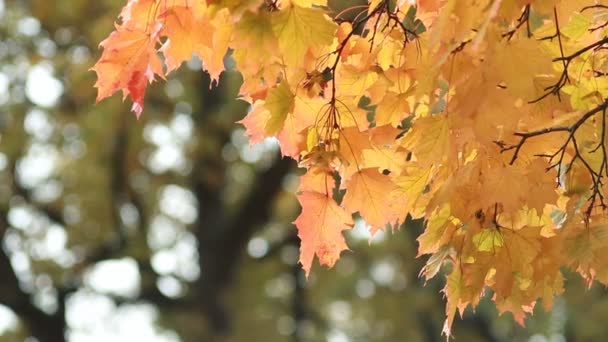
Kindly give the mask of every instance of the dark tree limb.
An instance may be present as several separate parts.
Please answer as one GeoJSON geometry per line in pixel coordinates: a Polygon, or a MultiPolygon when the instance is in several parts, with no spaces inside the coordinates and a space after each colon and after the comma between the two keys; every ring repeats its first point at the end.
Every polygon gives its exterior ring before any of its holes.
{"type": "Polygon", "coordinates": [[[203,213],[207,211],[222,210],[220,205],[215,205],[209,202],[209,194],[199,185],[196,190],[201,213],[205,219],[200,221],[198,230],[201,277],[199,283],[199,292],[201,303],[208,318],[212,329],[219,334],[227,334],[230,328],[227,314],[221,299],[225,290],[230,285],[246,245],[257,229],[270,218],[273,200],[281,189],[283,179],[289,172],[294,162],[288,159],[281,159],[268,169],[258,175],[249,194],[243,201],[243,205],[231,219],[220,214],[215,220],[208,216],[216,216],[203,213]],[[221,223],[214,227],[213,223],[221,223]]]}
{"type": "Polygon", "coordinates": [[[514,28],[504,33],[503,33],[502,37],[510,41],[517,31],[525,24],[527,31],[527,38],[532,36],[530,25],[530,20],[529,22],[530,17],[531,5],[529,4],[524,7],[521,15],[517,20],[514,28]]]}
{"type": "MultiPolygon", "coordinates": [[[[24,291],[21,287],[17,275],[12,267],[9,256],[4,248],[0,248],[0,304],[5,305],[15,312],[26,327],[31,335],[36,338],[41,342],[46,342],[65,341],[64,333],[66,328],[65,315],[65,302],[66,292],[59,291],[58,296],[58,306],[56,311],[51,314],[47,314],[31,302],[30,294],[24,291]]],[[[0,236],[3,236],[9,226],[6,220],[7,214],[7,210],[4,208],[0,210],[0,236]]]]}
{"type": "MultiPolygon", "coordinates": [[[[295,322],[294,341],[299,342],[306,340],[303,330],[303,324],[308,318],[309,314],[306,303],[307,303],[307,293],[304,285],[305,281],[304,273],[300,264],[296,263],[290,267],[295,281],[294,292],[292,298],[292,306],[293,318],[295,322]]],[[[294,229],[294,233],[289,235],[293,237],[292,244],[297,247],[299,246],[299,240],[298,240],[294,229]]]]}
{"type": "MultiPolygon", "coordinates": [[[[252,181],[252,185],[235,210],[229,210],[224,202],[222,192],[226,184],[227,167],[220,150],[207,151],[199,145],[199,155],[192,172],[192,188],[198,203],[198,220],[194,228],[199,246],[199,264],[201,273],[191,297],[199,303],[200,310],[207,320],[210,331],[208,338],[213,339],[220,335],[228,335],[230,331],[230,323],[224,297],[237,271],[247,243],[253,235],[271,217],[273,201],[282,188],[282,180],[291,170],[294,162],[289,159],[277,159],[268,169],[258,172],[252,181]]],[[[227,92],[225,80],[220,80],[219,87],[209,91],[209,75],[203,75],[200,89],[206,89],[201,94],[196,121],[199,135],[213,139],[215,146],[224,146],[230,142],[230,127],[222,127],[217,113],[222,105],[238,95],[227,92]]],[[[222,74],[221,79],[229,76],[227,72],[222,74]]]]}

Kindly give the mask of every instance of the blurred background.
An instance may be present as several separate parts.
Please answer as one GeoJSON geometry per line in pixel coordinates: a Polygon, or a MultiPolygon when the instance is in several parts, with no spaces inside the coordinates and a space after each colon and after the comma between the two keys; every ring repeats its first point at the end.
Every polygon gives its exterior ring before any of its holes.
{"type": "MultiPolygon", "coordinates": [[[[193,60],[166,80],[149,88],[144,115],[138,121],[118,95],[95,106],[95,74],[89,70],[99,56],[98,43],[108,35],[125,0],[0,0],[0,341],[442,341],[441,331],[444,319],[443,276],[426,284],[417,276],[426,258],[415,258],[421,222],[409,222],[398,230],[370,237],[361,221],[346,234],[350,248],[331,271],[316,265],[307,280],[297,262],[299,242],[292,222],[300,211],[294,195],[300,173],[293,161],[280,158],[276,142],[270,139],[251,148],[238,122],[248,110],[246,103],[235,100],[241,80],[238,72],[224,72],[218,87],[209,88],[209,77],[200,70],[201,61],[193,60]]],[[[538,341],[595,340],[608,336],[608,327],[601,318],[608,317],[608,302],[605,289],[595,286],[586,291],[579,277],[569,275],[567,295],[557,300],[551,313],[538,308],[525,329],[517,326],[508,314],[500,317],[487,297],[477,310],[456,321],[454,332],[457,341],[538,341]]],[[[335,10],[357,1],[329,1],[335,10]]]]}

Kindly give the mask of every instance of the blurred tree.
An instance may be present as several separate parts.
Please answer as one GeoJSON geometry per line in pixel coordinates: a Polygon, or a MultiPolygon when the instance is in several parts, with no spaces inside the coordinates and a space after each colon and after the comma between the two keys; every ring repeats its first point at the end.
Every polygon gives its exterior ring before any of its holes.
{"type": "MultiPolygon", "coordinates": [[[[411,222],[388,240],[383,232],[370,239],[360,221],[347,237],[356,252],[346,253],[333,271],[316,268],[307,281],[298,264],[298,239],[291,223],[299,211],[293,195],[297,170],[289,160],[279,158],[276,143],[269,140],[251,148],[243,135],[243,129],[233,123],[247,112],[246,103],[234,100],[241,80],[236,72],[223,73],[218,87],[210,88],[208,76],[200,72],[200,61],[194,60],[162,86],[153,87],[147,98],[146,115],[137,121],[117,97],[94,106],[94,74],[88,71],[99,53],[94,45],[106,36],[124,0],[94,1],[0,0],[0,227],[3,240],[0,261],[0,340],[21,341],[29,335],[40,341],[84,340],[201,341],[224,339],[240,341],[322,340],[337,341],[438,341],[444,318],[440,279],[423,286],[418,274],[425,260],[416,259],[415,237],[421,232],[420,222],[411,222]]],[[[526,330],[515,326],[509,318],[497,318],[492,305],[482,305],[474,316],[471,312],[455,328],[454,336],[463,341],[506,340],[535,340],[594,339],[608,335],[608,329],[602,322],[585,318],[600,317],[608,308],[603,289],[595,288],[583,295],[581,283],[577,279],[565,298],[549,313],[537,312],[526,330]]],[[[352,1],[333,1],[336,11],[352,1]]]]}

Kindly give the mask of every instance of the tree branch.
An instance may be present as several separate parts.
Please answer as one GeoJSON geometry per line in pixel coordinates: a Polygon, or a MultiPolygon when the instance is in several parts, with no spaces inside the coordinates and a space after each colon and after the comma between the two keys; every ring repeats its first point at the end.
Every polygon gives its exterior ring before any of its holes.
{"type": "Polygon", "coordinates": [[[520,140],[515,144],[509,145],[502,141],[495,141],[503,153],[507,151],[514,150],[510,163],[512,165],[517,159],[520,151],[528,139],[556,132],[567,132],[568,135],[564,143],[554,153],[536,155],[543,157],[547,157],[551,164],[547,169],[557,168],[558,177],[557,178],[558,186],[561,185],[560,176],[562,175],[562,171],[569,172],[575,161],[580,161],[590,175],[592,182],[591,190],[592,192],[589,198],[589,205],[584,213],[587,220],[589,218],[596,202],[599,201],[600,206],[604,209],[607,207],[604,196],[601,190],[603,183],[602,179],[608,176],[608,157],[605,134],[606,132],[606,112],[608,108],[608,97],[605,101],[592,109],[586,112],[575,122],[568,126],[556,126],[528,132],[517,132],[513,135],[519,136],[520,140]],[[602,113],[602,136],[599,143],[590,153],[594,153],[601,149],[602,153],[602,161],[599,170],[595,170],[586,159],[581,152],[580,147],[575,135],[577,131],[586,121],[600,112],[602,113]],[[561,169],[564,167],[566,151],[569,146],[573,147],[574,153],[565,170],[561,169]],[[557,161],[553,162],[556,157],[557,161]]]}
{"type": "MultiPolygon", "coordinates": [[[[0,280],[0,304],[4,305],[12,309],[25,324],[31,335],[35,337],[41,342],[50,341],[64,341],[64,334],[66,326],[65,317],[65,297],[67,293],[59,290],[57,311],[49,315],[37,307],[31,301],[30,294],[25,292],[21,287],[17,275],[12,267],[10,258],[4,248],[0,248],[0,280]]],[[[8,211],[5,207],[0,210],[0,236],[3,236],[9,226],[6,219],[8,211]]]]}

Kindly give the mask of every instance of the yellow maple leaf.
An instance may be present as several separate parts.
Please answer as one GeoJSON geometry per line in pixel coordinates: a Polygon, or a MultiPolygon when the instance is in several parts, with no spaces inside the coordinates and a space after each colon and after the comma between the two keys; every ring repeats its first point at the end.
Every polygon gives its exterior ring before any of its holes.
{"type": "Polygon", "coordinates": [[[419,244],[418,252],[418,256],[434,253],[439,249],[443,237],[451,217],[449,205],[446,205],[434,211],[429,217],[423,234],[420,235],[417,240],[419,244]]]}
{"type": "Polygon", "coordinates": [[[465,285],[464,284],[463,275],[460,267],[456,264],[453,268],[452,272],[447,276],[446,284],[443,290],[442,290],[447,299],[446,308],[446,319],[442,331],[446,336],[450,336],[454,318],[459,306],[462,306],[463,302],[461,298],[462,293],[462,289],[465,285]]]}
{"type": "Polygon", "coordinates": [[[397,186],[391,195],[395,199],[404,199],[398,203],[404,204],[403,213],[412,215],[414,217],[419,217],[423,213],[426,202],[421,200],[424,194],[433,170],[431,167],[422,167],[410,166],[404,170],[404,174],[397,176],[394,181],[397,186]]]}
{"type": "Polygon", "coordinates": [[[277,14],[272,17],[272,26],[279,43],[279,46],[287,63],[292,66],[298,66],[303,60],[305,55],[311,47],[331,44],[337,27],[335,23],[328,18],[322,9],[318,8],[306,8],[294,5],[282,10],[277,14]]]}
{"type": "Polygon", "coordinates": [[[267,123],[265,129],[268,134],[273,135],[281,131],[287,117],[288,113],[292,111],[294,103],[294,95],[286,81],[283,81],[276,87],[268,91],[265,103],[265,106],[270,113],[270,118],[267,123]]]}
{"type": "Polygon", "coordinates": [[[501,44],[506,44],[507,46],[500,45],[493,56],[493,65],[489,67],[498,78],[505,82],[509,91],[518,96],[527,100],[534,99],[543,94],[543,89],[537,89],[534,80],[537,75],[551,74],[553,72],[552,65],[552,58],[542,48],[541,43],[534,39],[519,39],[501,44]]]}
{"type": "Polygon", "coordinates": [[[386,224],[394,225],[397,222],[399,215],[393,211],[390,205],[390,195],[395,186],[389,177],[380,173],[377,168],[367,168],[355,173],[351,178],[346,185],[347,191],[342,203],[343,207],[352,212],[359,212],[361,216],[371,228],[372,235],[379,230],[383,230],[386,224]]]}
{"type": "Polygon", "coordinates": [[[445,261],[447,260],[450,254],[451,249],[448,245],[444,245],[435,253],[428,259],[421,271],[420,274],[424,276],[426,281],[434,277],[440,270],[445,261]]]}
{"type": "Polygon", "coordinates": [[[368,135],[364,134],[355,127],[349,127],[351,128],[346,128],[340,131],[339,142],[339,151],[343,164],[341,171],[341,177],[346,183],[352,174],[364,168],[362,151],[372,148],[368,135]]]}
{"type": "Polygon", "coordinates": [[[484,229],[473,236],[473,242],[479,251],[486,252],[491,252],[495,253],[497,249],[503,246],[504,242],[502,235],[499,230],[493,227],[484,229]]]}
{"type": "Polygon", "coordinates": [[[360,98],[366,94],[368,88],[370,88],[378,79],[378,74],[374,71],[363,71],[357,68],[351,67],[347,64],[342,67],[338,69],[336,77],[336,93],[339,98],[350,98],[356,103],[360,98]]]}
{"type": "Polygon", "coordinates": [[[393,147],[374,146],[370,149],[363,150],[363,155],[364,165],[367,167],[373,167],[378,168],[381,170],[387,170],[393,172],[400,171],[405,163],[406,152],[398,151],[393,147]]]}
{"type": "Polygon", "coordinates": [[[399,94],[392,92],[387,92],[382,100],[378,105],[376,109],[375,121],[378,126],[386,125],[389,124],[395,127],[399,126],[406,117],[410,115],[410,108],[406,98],[411,95],[407,93],[399,94]]]}
{"type": "Polygon", "coordinates": [[[424,117],[416,120],[411,129],[404,138],[401,143],[403,147],[413,152],[418,162],[422,165],[440,164],[446,158],[449,145],[449,128],[448,121],[445,114],[438,114],[424,117]]]}

